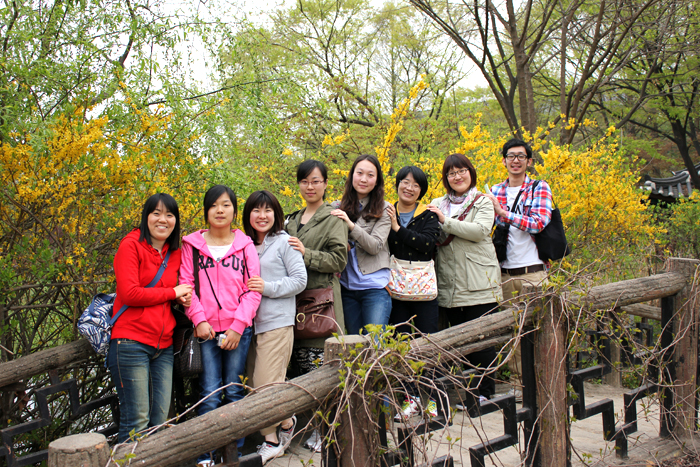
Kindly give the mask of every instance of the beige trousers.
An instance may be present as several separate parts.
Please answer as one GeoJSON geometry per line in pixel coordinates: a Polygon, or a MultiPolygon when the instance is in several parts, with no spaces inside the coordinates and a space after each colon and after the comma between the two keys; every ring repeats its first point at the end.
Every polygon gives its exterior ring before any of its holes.
{"type": "MultiPolygon", "coordinates": [[[[270,383],[285,381],[287,369],[291,356],[294,340],[293,325],[258,334],[253,337],[247,359],[247,372],[250,377],[252,387],[257,388],[270,383]]],[[[280,423],[273,425],[259,431],[264,436],[274,433],[280,423]]]]}
{"type": "MultiPolygon", "coordinates": [[[[537,271],[539,272],[528,273],[516,276],[512,276],[506,273],[502,273],[501,277],[503,297],[506,304],[511,300],[520,296],[525,285],[537,286],[546,282],[547,275],[546,271],[537,271]]],[[[509,367],[511,371],[511,379],[520,381],[522,375],[521,364],[521,347],[519,343],[514,350],[513,355],[509,363],[509,367]]]]}

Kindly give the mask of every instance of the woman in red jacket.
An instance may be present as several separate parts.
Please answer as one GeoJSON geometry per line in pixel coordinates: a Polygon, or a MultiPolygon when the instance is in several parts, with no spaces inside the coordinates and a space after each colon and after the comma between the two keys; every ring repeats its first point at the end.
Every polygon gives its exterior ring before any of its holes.
{"type": "Polygon", "coordinates": [[[124,305],[129,306],[113,326],[107,361],[119,397],[120,413],[119,442],[127,441],[132,430],[138,432],[146,428],[161,425],[167,420],[170,403],[173,361],[172,338],[175,322],[171,309],[171,301],[177,299],[184,303],[189,303],[192,289],[190,285],[177,285],[181,259],[179,247],[180,231],[179,211],[176,201],[168,194],[159,193],[149,197],[143,207],[140,226],[122,239],[114,259],[117,292],[113,310],[118,310],[124,305]],[[168,252],[170,256],[160,280],[152,287],[146,287],[155,277],[168,252]]]}

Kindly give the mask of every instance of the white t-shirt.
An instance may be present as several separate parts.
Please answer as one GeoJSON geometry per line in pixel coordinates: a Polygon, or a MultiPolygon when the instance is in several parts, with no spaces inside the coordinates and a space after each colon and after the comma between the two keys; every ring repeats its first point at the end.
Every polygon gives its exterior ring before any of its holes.
{"type": "Polygon", "coordinates": [[[450,203],[449,211],[449,215],[446,217],[452,217],[459,212],[459,211],[463,206],[464,208],[464,203],[457,204],[453,203],[450,203]]]}
{"type": "MultiPolygon", "coordinates": [[[[540,264],[543,264],[538,255],[537,247],[530,233],[520,230],[511,224],[509,231],[507,250],[507,259],[500,266],[507,269],[518,268],[540,264]]],[[[508,210],[517,214],[522,215],[524,210],[524,203],[527,198],[527,193],[523,193],[518,201],[518,205],[514,209],[513,204],[522,187],[507,187],[507,200],[508,210]]]]}
{"type": "Polygon", "coordinates": [[[207,245],[210,252],[213,256],[213,259],[218,262],[222,259],[229,250],[233,244],[228,244],[230,245],[218,246],[207,245]]]}

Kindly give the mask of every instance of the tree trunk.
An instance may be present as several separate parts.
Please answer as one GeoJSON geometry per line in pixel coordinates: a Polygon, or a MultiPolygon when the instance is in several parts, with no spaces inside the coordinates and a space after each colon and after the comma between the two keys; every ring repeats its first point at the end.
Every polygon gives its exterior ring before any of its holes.
{"type": "Polygon", "coordinates": [[[695,169],[694,164],[690,156],[689,149],[687,142],[687,132],[683,124],[677,118],[670,121],[673,130],[674,140],[685,165],[686,168],[689,172],[691,180],[695,188],[700,188],[700,177],[695,169]]]}

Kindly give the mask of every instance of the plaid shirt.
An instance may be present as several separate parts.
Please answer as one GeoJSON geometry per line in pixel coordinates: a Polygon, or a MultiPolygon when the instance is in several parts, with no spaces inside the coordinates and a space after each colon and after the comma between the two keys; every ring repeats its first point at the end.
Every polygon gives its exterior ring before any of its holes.
{"type": "Polygon", "coordinates": [[[498,200],[502,208],[508,211],[505,217],[498,215],[496,217],[496,222],[500,225],[509,224],[520,230],[533,234],[539,233],[551,221],[552,203],[552,195],[551,190],[546,181],[540,181],[533,193],[532,187],[533,181],[526,175],[522,188],[524,191],[518,201],[524,208],[522,214],[516,214],[508,210],[507,203],[507,198],[508,178],[503,182],[492,187],[491,191],[498,200]],[[528,198],[532,199],[530,203],[527,202],[528,198]]]}

